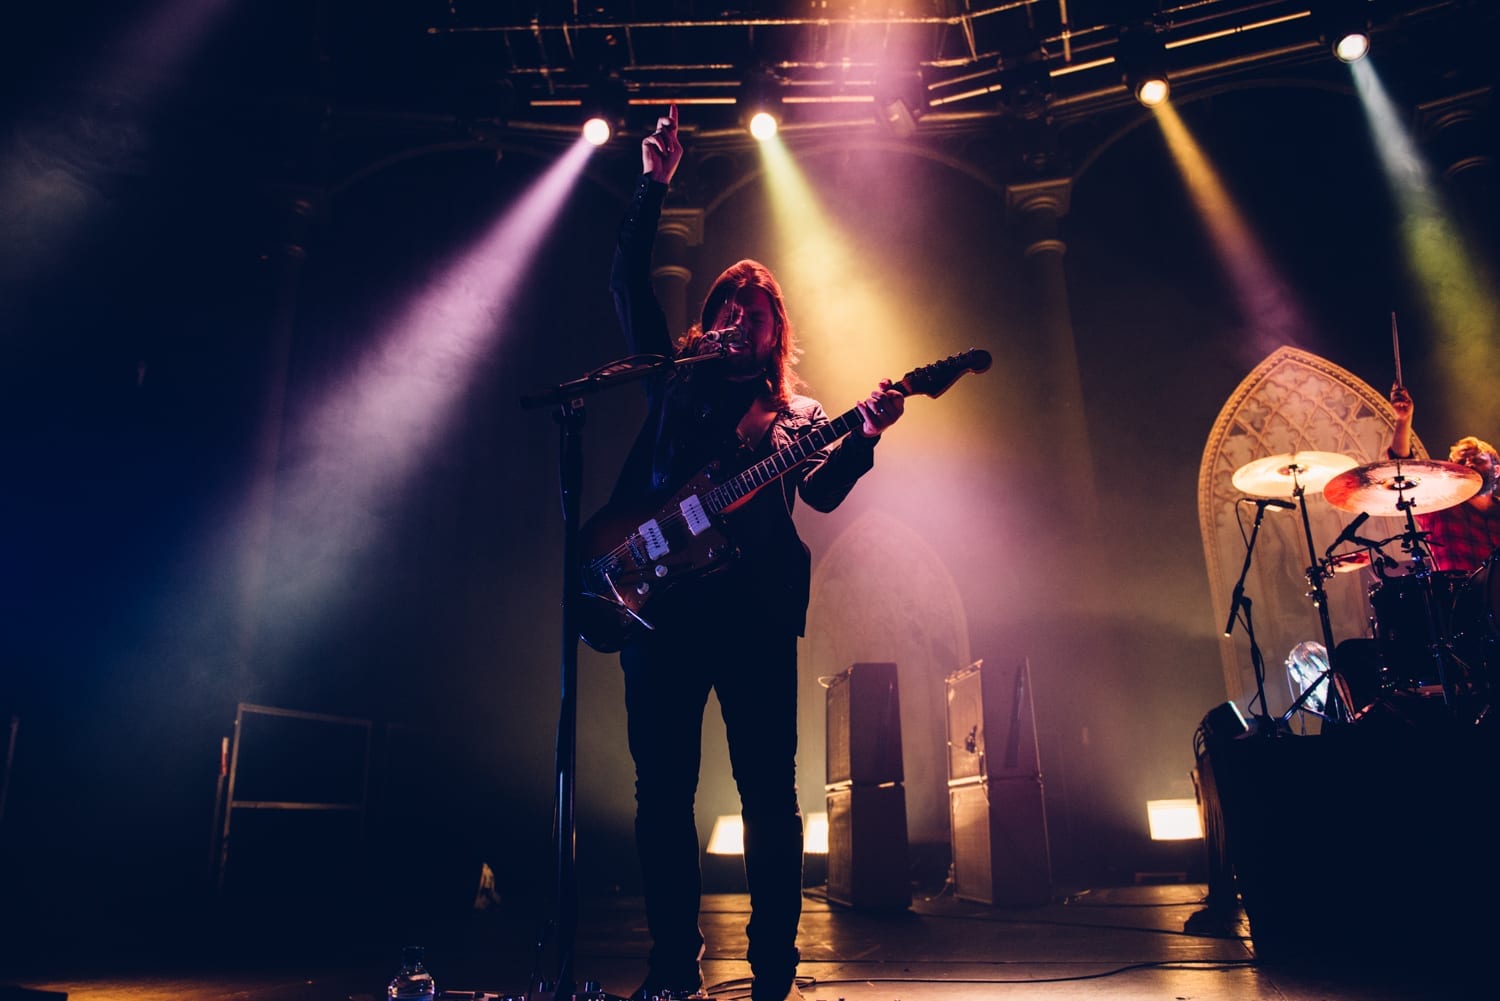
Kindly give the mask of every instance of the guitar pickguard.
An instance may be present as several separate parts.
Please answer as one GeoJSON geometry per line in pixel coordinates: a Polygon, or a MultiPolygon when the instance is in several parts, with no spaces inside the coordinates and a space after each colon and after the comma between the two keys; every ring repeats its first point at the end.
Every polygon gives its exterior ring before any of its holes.
{"type": "MultiPolygon", "coordinates": [[[[733,554],[733,547],[720,522],[703,506],[701,495],[712,488],[715,466],[710,466],[693,478],[650,516],[642,520],[629,514],[606,507],[583,527],[581,540],[584,552],[601,552],[603,545],[617,543],[586,564],[583,571],[584,595],[613,607],[620,625],[626,629],[637,623],[649,627],[649,622],[641,613],[647,602],[679,581],[709,573],[724,566],[733,554]]],[[[599,634],[606,631],[597,624],[584,632],[584,640],[597,650],[616,645],[616,639],[599,634]]]]}

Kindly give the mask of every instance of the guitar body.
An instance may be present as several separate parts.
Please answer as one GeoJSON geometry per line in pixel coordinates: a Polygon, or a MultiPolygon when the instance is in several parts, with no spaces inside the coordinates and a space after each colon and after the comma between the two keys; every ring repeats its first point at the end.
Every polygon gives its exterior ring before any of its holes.
{"type": "MultiPolygon", "coordinates": [[[[859,427],[863,419],[856,406],[738,473],[721,479],[719,462],[705,467],[653,513],[603,508],[580,529],[580,547],[585,559],[578,615],[580,636],[591,648],[605,653],[617,651],[637,628],[650,628],[647,608],[652,599],[674,585],[719,569],[737,553],[725,530],[722,517],[810,457],[859,427]]],[[[985,372],[991,365],[990,353],[975,349],[911,371],[891,387],[906,396],[917,394],[937,398],[965,372],[985,372]]]]}
{"type": "Polygon", "coordinates": [[[657,596],[680,581],[721,569],[736,553],[720,521],[705,510],[700,499],[715,486],[718,462],[704,468],[652,513],[605,506],[580,528],[580,551],[591,555],[583,569],[583,593],[579,613],[581,638],[592,648],[605,653],[617,651],[634,631],[645,627],[647,605],[657,596]]]}

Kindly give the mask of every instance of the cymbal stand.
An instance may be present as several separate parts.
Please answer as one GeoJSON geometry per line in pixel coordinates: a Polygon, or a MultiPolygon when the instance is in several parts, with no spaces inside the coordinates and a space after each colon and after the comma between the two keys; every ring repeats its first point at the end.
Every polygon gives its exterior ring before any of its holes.
{"type": "Polygon", "coordinates": [[[1415,501],[1405,496],[1405,488],[1408,481],[1401,472],[1398,460],[1397,473],[1394,482],[1397,493],[1397,508],[1404,516],[1406,529],[1401,538],[1402,549],[1409,555],[1414,575],[1419,580],[1428,640],[1428,652],[1436,669],[1446,708],[1452,709],[1455,695],[1448,675],[1446,647],[1449,639],[1442,633],[1437,617],[1434,612],[1435,602],[1432,579],[1433,570],[1428,561],[1424,545],[1426,533],[1418,529],[1413,512],[1415,501]]]}
{"type": "MultiPolygon", "coordinates": [[[[1306,497],[1306,488],[1297,475],[1298,470],[1293,466],[1292,471],[1294,488],[1293,495],[1297,500],[1310,561],[1305,573],[1310,589],[1307,594],[1318,610],[1321,630],[1329,663],[1322,676],[1331,680],[1324,701],[1325,719],[1341,722],[1349,721],[1351,708],[1341,686],[1333,683],[1333,679],[1339,678],[1333,633],[1323,583],[1331,573],[1327,559],[1318,558],[1312,535],[1306,497]]],[[[1304,704],[1324,678],[1320,677],[1309,685],[1281,718],[1284,724],[1304,704]]]]}

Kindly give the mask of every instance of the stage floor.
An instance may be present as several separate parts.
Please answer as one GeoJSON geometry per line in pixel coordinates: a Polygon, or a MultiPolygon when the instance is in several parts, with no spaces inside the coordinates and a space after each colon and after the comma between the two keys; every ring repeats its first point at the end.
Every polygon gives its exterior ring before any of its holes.
{"type": "MultiPolygon", "coordinates": [[[[947,893],[915,898],[909,910],[886,914],[832,906],[809,889],[800,933],[802,990],[808,1001],[945,1001],[1001,997],[1019,1000],[1068,998],[1327,1001],[1397,1001],[1464,996],[1463,978],[1448,966],[1467,957],[1401,957],[1396,969],[1332,967],[1312,958],[1290,967],[1258,960],[1248,922],[1241,911],[1211,919],[1201,883],[1102,888],[1059,894],[1048,907],[1008,910],[957,900],[947,893]]],[[[0,970],[0,1000],[67,997],[71,1001],[379,1001],[399,955],[399,938],[382,941],[380,933],[349,935],[350,926],[287,918],[257,920],[253,931],[231,923],[143,935],[140,928],[114,938],[103,928],[58,949],[8,956],[0,970]]],[[[429,968],[442,991],[521,996],[536,960],[539,918],[510,912],[503,908],[426,922],[422,929],[429,968]]],[[[576,979],[596,981],[607,994],[626,994],[640,983],[647,937],[638,898],[582,902],[577,941],[576,979]]],[[[726,1000],[749,996],[743,932],[749,900],[741,894],[707,896],[702,921],[709,944],[703,967],[710,996],[726,1000]]],[[[556,958],[542,962],[542,973],[555,972],[556,958]]]]}

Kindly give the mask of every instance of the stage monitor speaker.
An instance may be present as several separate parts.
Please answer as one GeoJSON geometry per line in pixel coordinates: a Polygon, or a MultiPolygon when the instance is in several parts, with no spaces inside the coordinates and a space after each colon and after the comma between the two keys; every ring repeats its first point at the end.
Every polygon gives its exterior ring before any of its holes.
{"type": "Polygon", "coordinates": [[[1041,779],[1037,776],[991,780],[975,779],[949,785],[955,897],[1000,906],[1040,906],[1051,900],[1051,865],[1041,779]]]}
{"type": "Polygon", "coordinates": [[[826,792],[829,829],[827,896],[830,901],[858,908],[899,909],[911,905],[905,795],[902,785],[846,785],[830,787],[826,792]]]}
{"type": "Polygon", "coordinates": [[[902,745],[896,663],[857,663],[830,680],[827,691],[827,786],[851,782],[858,784],[882,784],[903,781],[902,745]]]}
{"type": "Polygon", "coordinates": [[[1011,668],[984,667],[982,660],[947,677],[949,782],[975,778],[1013,778],[1037,776],[1040,771],[1029,663],[1024,659],[1011,668]]]}

